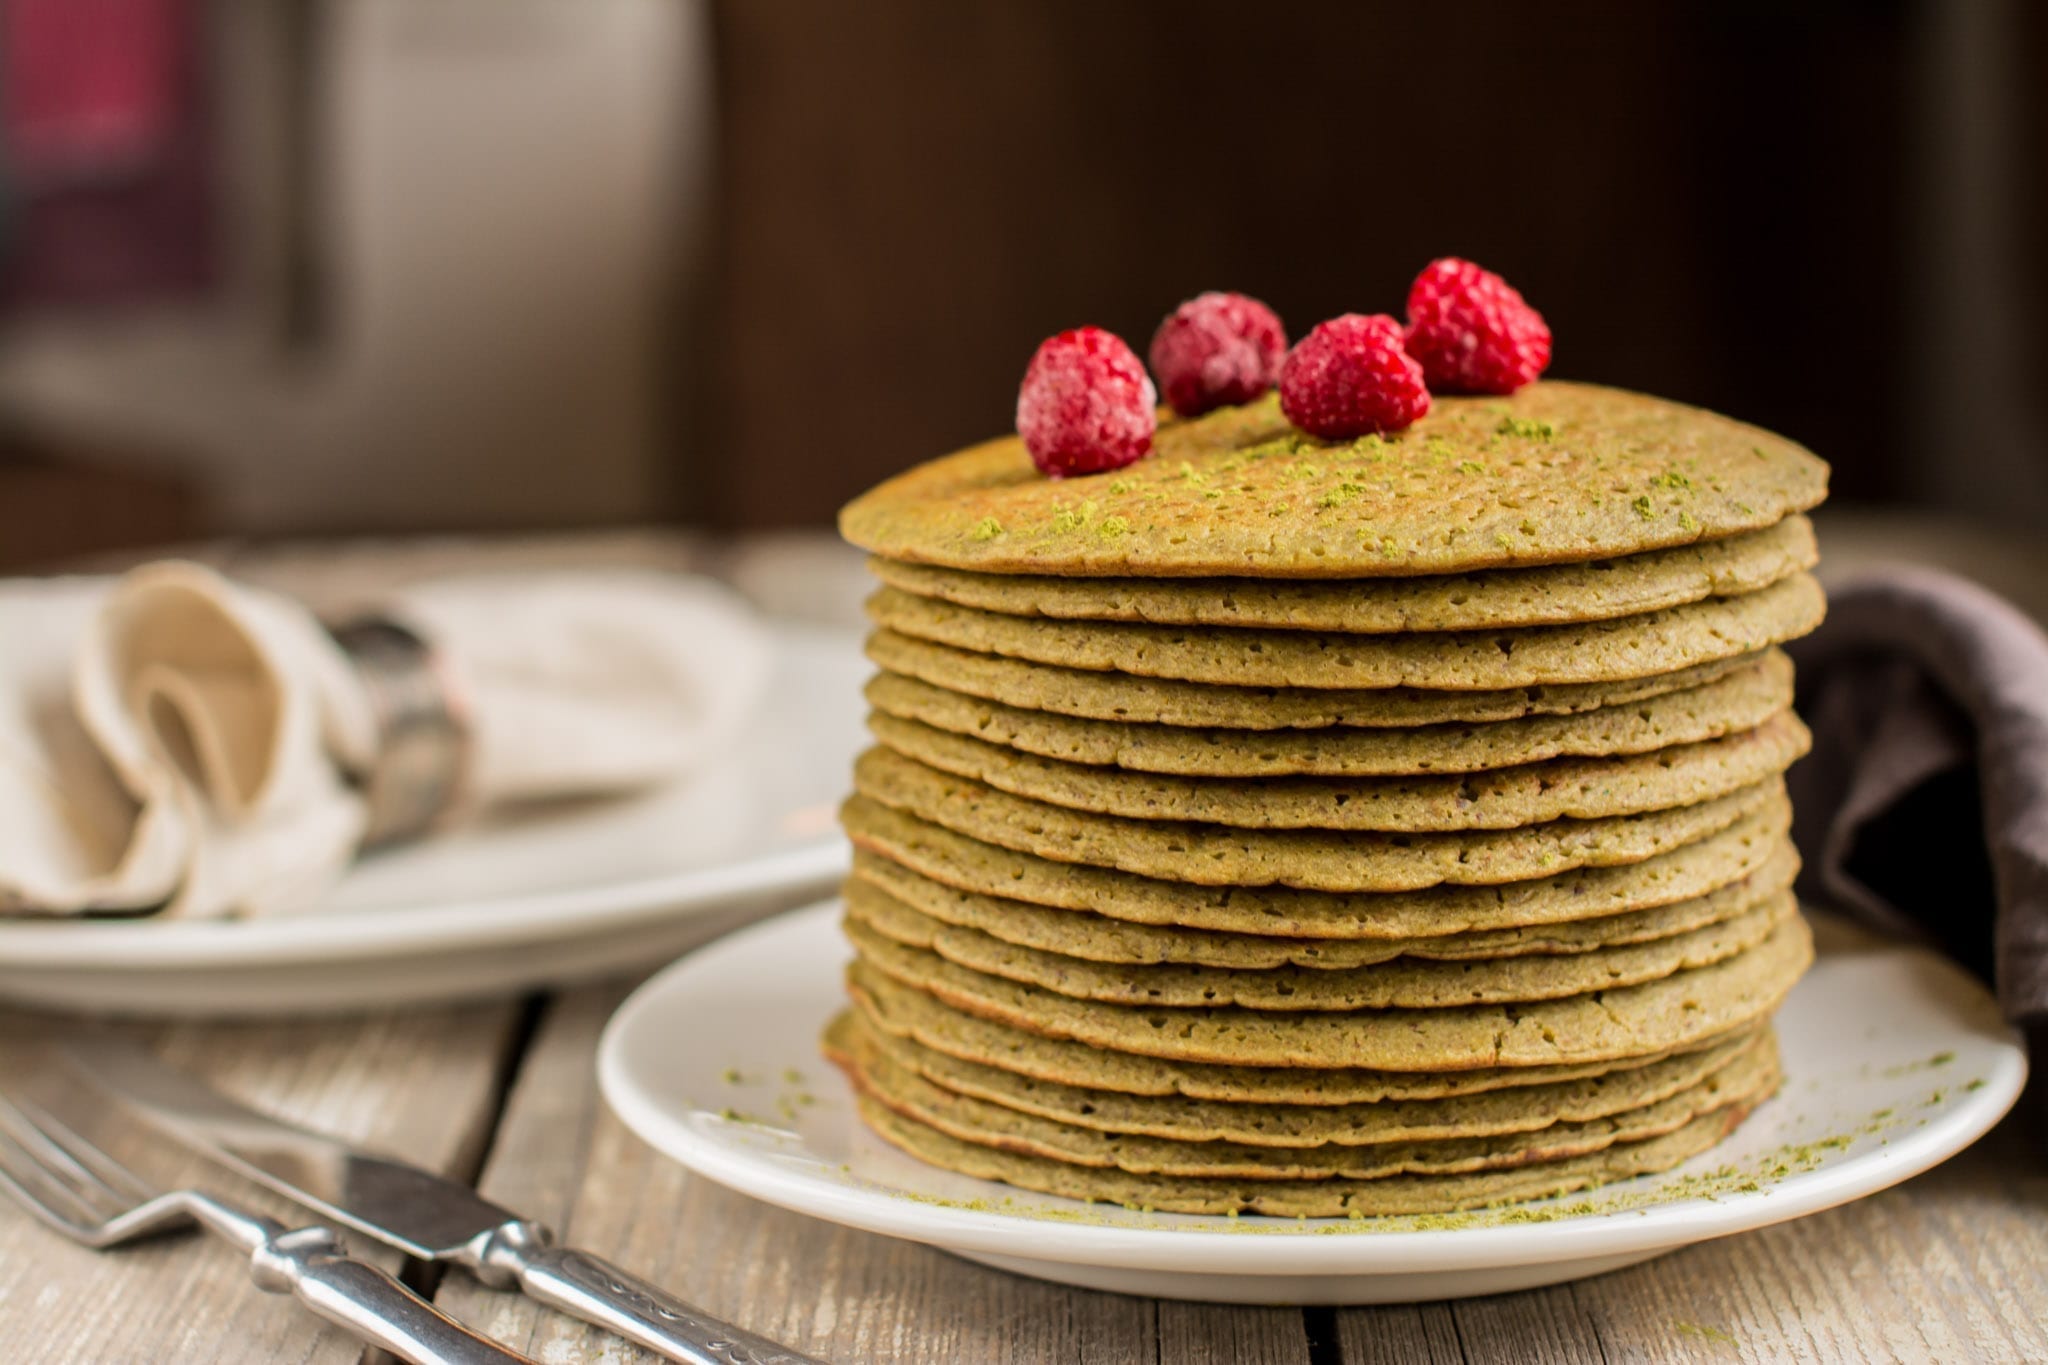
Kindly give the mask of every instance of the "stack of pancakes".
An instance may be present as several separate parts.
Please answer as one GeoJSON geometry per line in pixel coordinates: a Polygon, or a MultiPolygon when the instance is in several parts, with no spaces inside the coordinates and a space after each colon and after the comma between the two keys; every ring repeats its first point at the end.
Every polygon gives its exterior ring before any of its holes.
{"type": "Polygon", "coordinates": [[[1795,900],[1783,770],[1807,748],[1781,643],[1813,629],[1823,612],[1807,510],[1825,495],[1826,466],[1792,442],[1712,414],[1614,390],[1550,381],[1507,399],[1449,399],[1400,436],[1326,444],[1300,435],[1267,400],[1161,426],[1152,458],[1109,475],[1049,482],[1013,439],[974,448],[892,479],[845,510],[842,531],[874,554],[872,732],[842,819],[857,851],[845,898],[852,1007],[830,1025],[825,1048],[855,1081],[865,1122],[889,1141],[937,1165],[1039,1191],[1164,1210],[1330,1216],[1433,1212],[1542,1196],[1671,1166],[1720,1140],[1780,1083],[1770,1016],[1812,958],[1795,900]]]}

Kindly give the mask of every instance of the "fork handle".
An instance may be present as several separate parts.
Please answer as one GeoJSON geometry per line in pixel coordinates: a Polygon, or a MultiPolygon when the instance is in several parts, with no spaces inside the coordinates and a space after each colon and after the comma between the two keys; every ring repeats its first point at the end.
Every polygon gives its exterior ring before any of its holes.
{"type": "Polygon", "coordinates": [[[514,1222],[491,1232],[474,1263],[487,1284],[515,1285],[530,1298],[621,1336],[681,1365],[825,1365],[820,1360],[703,1313],[595,1255],[555,1245],[547,1230],[534,1223],[514,1222]]]}
{"type": "MultiPolygon", "coordinates": [[[[475,1333],[422,1298],[380,1268],[349,1256],[331,1229],[315,1225],[287,1231],[272,1220],[230,1214],[262,1235],[250,1251],[252,1279],[268,1293],[291,1293],[321,1317],[415,1365],[533,1365],[532,1360],[475,1333]]],[[[245,1237],[208,1219],[209,1224],[246,1246],[245,1237]]]]}

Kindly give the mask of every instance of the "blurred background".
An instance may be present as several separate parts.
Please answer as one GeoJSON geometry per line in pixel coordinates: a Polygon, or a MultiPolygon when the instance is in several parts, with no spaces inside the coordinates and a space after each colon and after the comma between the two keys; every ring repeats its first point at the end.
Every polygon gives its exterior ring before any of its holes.
{"type": "Polygon", "coordinates": [[[839,503],[886,472],[1008,428],[1017,379],[1039,338],[1090,321],[1144,346],[1160,315],[1201,289],[1241,289],[1273,303],[1295,334],[1338,311],[1399,311],[1409,279],[1431,256],[1461,253],[1503,273],[1548,315],[1558,339],[1554,372],[1695,401],[1785,432],[1832,460],[1839,503],[2035,540],[2048,520],[2048,9],[2019,0],[1716,0],[1712,3],[1174,3],[726,0],[0,0],[0,568],[183,539],[678,525],[733,531],[826,525],[839,503]]]}

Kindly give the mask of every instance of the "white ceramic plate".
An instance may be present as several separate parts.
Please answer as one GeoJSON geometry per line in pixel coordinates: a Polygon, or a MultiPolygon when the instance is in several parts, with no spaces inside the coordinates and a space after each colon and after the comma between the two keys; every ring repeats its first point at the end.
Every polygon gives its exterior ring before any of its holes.
{"type": "Polygon", "coordinates": [[[847,862],[833,816],[864,734],[860,685],[868,672],[857,632],[777,625],[775,667],[753,724],[701,773],[672,788],[618,800],[581,802],[533,810],[364,860],[320,911],[299,917],[233,922],[0,922],[0,1000],[70,1009],[158,1014],[307,1012],[489,996],[656,963],[703,938],[712,927],[825,895],[847,862]]]}
{"type": "Polygon", "coordinates": [[[1924,951],[1879,942],[1837,922],[1817,920],[1822,956],[1779,1016],[1787,1085],[1728,1141],[1675,1171],[1501,1212],[1460,1215],[1449,1229],[1406,1218],[1307,1221],[1146,1213],[1043,1196],[940,1171],[891,1149],[857,1124],[846,1085],[817,1054],[817,1034],[841,1000],[842,945],[835,902],[781,916],[695,952],[647,983],[613,1017],[599,1049],[600,1084],[613,1109],[646,1141],[697,1172],[758,1199],[850,1226],[930,1244],[996,1267],[1094,1289],[1224,1302],[1357,1304],[1462,1297],[1551,1284],[1624,1266],[1701,1241],[1812,1213],[1891,1186],[1954,1154],[1990,1128],[2012,1105],[2026,1076],[2025,1052],[1985,991],[1958,968],[1924,951]]]}

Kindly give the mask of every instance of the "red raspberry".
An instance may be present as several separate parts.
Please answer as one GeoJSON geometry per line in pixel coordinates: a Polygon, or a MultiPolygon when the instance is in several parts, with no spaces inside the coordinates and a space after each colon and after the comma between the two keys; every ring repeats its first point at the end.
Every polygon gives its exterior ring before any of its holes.
{"type": "Polygon", "coordinates": [[[1188,418],[1221,406],[1248,402],[1273,386],[1288,347],[1281,320],[1262,302],[1241,294],[1209,291],[1183,303],[1160,324],[1150,344],[1149,363],[1173,411],[1188,418]]]}
{"type": "Polygon", "coordinates": [[[1435,392],[1509,394],[1533,381],[1550,365],[1553,337],[1543,317],[1500,277],[1470,262],[1448,256],[1429,263],[1413,283],[1408,298],[1407,351],[1421,363],[1429,385],[1435,392]]]}
{"type": "Polygon", "coordinates": [[[1018,394],[1016,426],[1036,466],[1051,479],[1101,472],[1129,465],[1149,454],[1156,425],[1156,389],[1137,357],[1124,341],[1101,328],[1089,326],[1060,333],[1040,344],[1029,365],[1018,394]]]}
{"type": "Polygon", "coordinates": [[[1346,314],[1319,324],[1289,352],[1279,376],[1281,410],[1299,429],[1330,440],[1404,429],[1429,411],[1431,401],[1421,366],[1404,351],[1401,326],[1390,316],[1346,314]]]}

